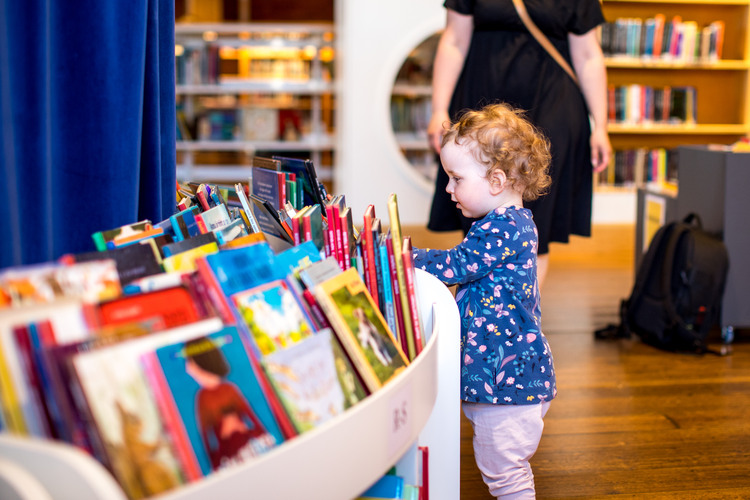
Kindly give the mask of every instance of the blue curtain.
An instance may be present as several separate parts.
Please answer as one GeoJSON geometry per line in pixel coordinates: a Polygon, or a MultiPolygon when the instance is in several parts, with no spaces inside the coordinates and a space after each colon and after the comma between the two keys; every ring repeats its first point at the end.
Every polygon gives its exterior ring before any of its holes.
{"type": "Polygon", "coordinates": [[[95,250],[90,234],[144,219],[159,222],[175,212],[175,191],[174,0],[0,0],[0,167],[0,267],[49,261],[68,253],[95,250]]]}

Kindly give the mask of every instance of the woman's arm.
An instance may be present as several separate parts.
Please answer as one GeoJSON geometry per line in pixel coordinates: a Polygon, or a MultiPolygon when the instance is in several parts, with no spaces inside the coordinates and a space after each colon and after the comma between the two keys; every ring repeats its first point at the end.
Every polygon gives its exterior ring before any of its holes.
{"type": "Polygon", "coordinates": [[[448,110],[452,95],[461,72],[470,43],[473,30],[473,17],[448,9],[447,13],[446,26],[440,38],[435,56],[432,80],[432,116],[427,130],[430,146],[439,153],[442,136],[444,132],[443,126],[445,122],[450,121],[448,110]]]}
{"type": "Polygon", "coordinates": [[[607,76],[604,58],[595,28],[582,35],[577,35],[569,33],[568,37],[573,65],[579,80],[582,92],[594,121],[594,126],[591,136],[592,164],[595,172],[603,171],[610,161],[612,150],[607,130],[607,76]]]}

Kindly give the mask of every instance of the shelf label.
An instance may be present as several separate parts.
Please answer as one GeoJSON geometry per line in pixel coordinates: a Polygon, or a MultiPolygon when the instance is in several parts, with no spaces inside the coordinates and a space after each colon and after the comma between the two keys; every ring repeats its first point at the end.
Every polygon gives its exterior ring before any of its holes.
{"type": "Polygon", "coordinates": [[[413,435],[412,394],[412,389],[411,384],[407,384],[391,398],[389,406],[389,416],[387,424],[389,427],[389,454],[393,455],[401,449],[404,444],[408,443],[413,435]]]}

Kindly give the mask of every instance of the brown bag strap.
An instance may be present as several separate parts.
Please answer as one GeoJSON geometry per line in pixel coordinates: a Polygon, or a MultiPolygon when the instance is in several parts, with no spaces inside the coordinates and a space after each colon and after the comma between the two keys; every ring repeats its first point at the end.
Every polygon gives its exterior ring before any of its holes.
{"type": "Polygon", "coordinates": [[[518,14],[531,34],[553,58],[568,74],[577,85],[578,79],[573,69],[555,47],[534,23],[528,13],[522,0],[512,0],[518,14]]]}

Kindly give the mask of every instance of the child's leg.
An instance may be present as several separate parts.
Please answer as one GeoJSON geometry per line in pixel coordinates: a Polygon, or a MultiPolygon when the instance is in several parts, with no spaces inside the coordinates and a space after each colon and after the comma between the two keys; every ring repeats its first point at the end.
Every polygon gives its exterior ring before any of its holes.
{"type": "Polygon", "coordinates": [[[534,479],[529,461],[537,449],[541,438],[543,427],[543,418],[549,408],[550,402],[531,405],[498,405],[469,403],[463,402],[462,407],[465,415],[471,422],[474,430],[473,443],[476,462],[492,496],[510,499],[535,499],[534,479]]]}

